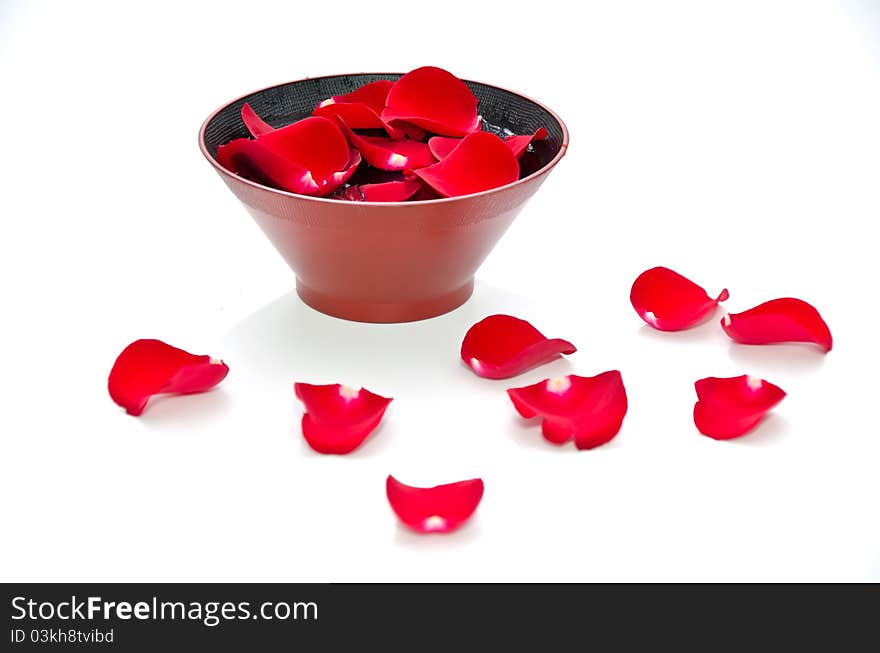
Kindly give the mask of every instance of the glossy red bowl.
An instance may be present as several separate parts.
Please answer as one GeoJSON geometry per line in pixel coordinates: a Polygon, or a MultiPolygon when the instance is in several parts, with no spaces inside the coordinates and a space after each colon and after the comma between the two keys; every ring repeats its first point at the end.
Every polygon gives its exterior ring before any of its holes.
{"type": "Polygon", "coordinates": [[[367,322],[406,322],[437,316],[462,305],[471,295],[476,271],[526,203],[566,151],[569,135],[563,122],[550,109],[517,93],[475,82],[466,82],[480,101],[479,110],[485,121],[494,127],[526,135],[543,126],[549,133],[548,139],[533,143],[534,151],[522,155],[520,180],[492,190],[459,197],[413,202],[366,203],[303,196],[261,185],[222,167],[215,158],[218,145],[248,135],[239,115],[244,102],[248,102],[269,124],[278,127],[307,116],[322,99],[350,92],[366,83],[382,79],[398,79],[399,74],[374,74],[341,75],[301,80],[264,89],[232,101],[214,112],[201,127],[198,140],[203,154],[247,209],[296,275],[297,292],[304,302],[321,312],[345,319],[367,322]]]}

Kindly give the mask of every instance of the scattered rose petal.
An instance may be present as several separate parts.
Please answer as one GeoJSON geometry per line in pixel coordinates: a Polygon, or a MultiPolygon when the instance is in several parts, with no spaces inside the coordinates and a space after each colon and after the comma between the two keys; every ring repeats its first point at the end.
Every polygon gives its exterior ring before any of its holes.
{"type": "Polygon", "coordinates": [[[244,103],[242,107],[241,114],[242,119],[246,127],[253,137],[255,138],[276,130],[258,116],[256,112],[252,109],[248,103],[244,103]]]}
{"type": "Polygon", "coordinates": [[[828,353],[832,348],[833,343],[831,331],[815,307],[802,300],[794,298],[780,298],[766,302],[744,312],[725,315],[721,322],[722,329],[734,341],[744,344],[767,344],[787,342],[800,342],[815,343],[828,353]]]}
{"type": "Polygon", "coordinates": [[[122,407],[130,414],[136,416],[142,413],[148,401],[153,395],[170,393],[187,394],[204,392],[220,383],[226,376],[229,370],[225,363],[207,356],[194,355],[155,339],[141,339],[130,344],[118,356],[111,370],[108,381],[108,390],[113,401],[122,407]]]}
{"type": "Polygon", "coordinates": [[[304,404],[305,412],[302,418],[302,431],[305,439],[313,450],[326,454],[346,454],[357,448],[378,425],[392,399],[379,396],[365,389],[356,389],[338,384],[326,385],[314,385],[303,383],[294,383],[295,394],[304,404]]]}
{"type": "Polygon", "coordinates": [[[726,378],[709,377],[696,381],[695,386],[698,400],[695,404],[693,414],[695,424],[701,433],[715,439],[723,440],[738,437],[753,429],[769,411],[787,395],[782,389],[767,381],[753,376],[743,375],[738,377],[726,378]]]}
{"type": "Polygon", "coordinates": [[[534,367],[551,361],[563,354],[573,354],[576,350],[575,346],[566,340],[547,338],[528,322],[508,315],[499,314],[490,316],[473,325],[465,335],[461,348],[461,359],[479,376],[492,379],[510,378],[534,367]]]}
{"type": "Polygon", "coordinates": [[[531,135],[516,135],[508,137],[505,142],[511,149],[518,160],[525,151],[526,152],[530,144],[535,140],[543,140],[547,138],[548,134],[547,130],[542,127],[537,130],[531,135]]]}
{"type": "Polygon", "coordinates": [[[730,296],[726,288],[715,299],[711,299],[704,289],[683,276],[665,267],[655,267],[640,274],[633,284],[630,297],[632,305],[641,318],[649,325],[659,330],[670,331],[682,330],[694,326],[709,316],[719,302],[727,300],[730,296]]]}
{"type": "Polygon", "coordinates": [[[387,122],[406,121],[433,133],[448,136],[464,136],[479,129],[481,125],[477,110],[478,101],[466,84],[447,71],[431,66],[416,69],[404,75],[393,85],[388,93],[382,119],[387,122]]]}
{"type": "Polygon", "coordinates": [[[442,196],[451,197],[475,193],[499,187],[515,181],[519,178],[519,164],[512,152],[497,135],[486,132],[476,132],[466,136],[450,154],[436,164],[413,171],[442,196]]]}
{"type": "Polygon", "coordinates": [[[352,146],[356,148],[370,165],[379,169],[394,171],[412,170],[433,164],[435,159],[427,144],[406,138],[398,140],[383,137],[367,136],[361,136],[352,131],[344,122],[340,121],[340,125],[352,146]]]}
{"type": "Polygon", "coordinates": [[[573,438],[578,449],[591,449],[609,441],[618,433],[627,410],[627,397],[620,372],[615,370],[605,372],[593,377],[581,377],[573,374],[552,379],[546,379],[534,385],[506,390],[519,414],[525,418],[542,417],[542,433],[547,440],[556,444],[562,444],[573,438]]]}
{"type": "Polygon", "coordinates": [[[401,521],[407,526],[420,533],[448,533],[458,528],[471,517],[481,500],[484,489],[483,481],[479,478],[425,488],[409,486],[399,482],[394,477],[389,475],[386,484],[386,492],[391,507],[401,521]]]}
{"type": "Polygon", "coordinates": [[[366,184],[348,187],[343,194],[343,199],[350,201],[385,202],[393,202],[406,201],[414,195],[422,188],[422,184],[417,178],[380,183],[366,184]]]}

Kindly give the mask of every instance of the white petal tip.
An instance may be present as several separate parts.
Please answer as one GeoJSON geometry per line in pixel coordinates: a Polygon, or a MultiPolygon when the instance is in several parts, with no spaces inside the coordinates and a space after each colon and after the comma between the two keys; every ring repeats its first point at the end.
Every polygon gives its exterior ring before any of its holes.
{"type": "Polygon", "coordinates": [[[349,386],[342,385],[339,389],[339,393],[344,399],[348,400],[352,400],[358,397],[360,390],[349,386]]]}
{"type": "Polygon", "coordinates": [[[424,530],[429,531],[440,531],[445,529],[447,523],[445,518],[438,515],[433,515],[425,519],[423,526],[424,530]]]}
{"type": "Polygon", "coordinates": [[[757,390],[761,388],[764,382],[761,378],[750,375],[747,375],[746,382],[749,388],[753,390],[757,390]]]}
{"type": "Polygon", "coordinates": [[[553,378],[548,380],[546,386],[548,391],[558,394],[564,394],[571,386],[571,380],[566,376],[553,378]]]}

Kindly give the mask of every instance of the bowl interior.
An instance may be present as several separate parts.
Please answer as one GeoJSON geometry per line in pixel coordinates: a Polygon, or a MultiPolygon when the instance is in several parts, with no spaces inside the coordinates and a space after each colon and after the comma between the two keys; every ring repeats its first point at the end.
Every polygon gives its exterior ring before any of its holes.
{"type": "MultiPolygon", "coordinates": [[[[349,93],[367,83],[383,79],[396,80],[401,74],[372,73],[332,76],[296,81],[268,88],[239,99],[224,107],[210,120],[205,129],[205,144],[209,153],[215,157],[218,146],[236,138],[249,136],[240,116],[242,105],[246,102],[267,122],[274,127],[280,127],[308,116],[317,104],[328,97],[349,93]]],[[[542,127],[548,131],[548,139],[532,143],[532,149],[521,157],[521,177],[528,176],[548,164],[558,154],[563,142],[563,127],[553,115],[541,106],[517,94],[485,84],[465,81],[479,101],[479,111],[484,120],[483,129],[503,135],[530,134],[542,127]]]]}

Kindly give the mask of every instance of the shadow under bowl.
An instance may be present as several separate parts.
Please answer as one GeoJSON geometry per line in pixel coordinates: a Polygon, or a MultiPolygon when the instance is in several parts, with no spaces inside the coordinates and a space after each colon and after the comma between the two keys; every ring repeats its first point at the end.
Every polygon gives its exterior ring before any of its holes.
{"type": "Polygon", "coordinates": [[[377,203],[351,202],[306,196],[275,189],[244,178],[218,164],[216,157],[217,147],[233,139],[249,136],[239,114],[245,101],[268,123],[276,128],[308,116],[319,102],[333,95],[346,94],[367,83],[382,79],[396,80],[401,74],[370,73],[340,75],[300,80],[260,90],[226,104],[211,115],[202,125],[199,135],[200,150],[248,211],[296,275],[297,292],[303,301],[320,312],[345,319],[366,322],[405,322],[429,318],[451,311],[467,301],[473,290],[475,273],[529,199],[535,193],[568,147],[568,132],[563,122],[549,109],[535,101],[510,91],[477,82],[465,81],[479,100],[479,111],[488,125],[508,133],[530,134],[543,126],[549,137],[536,143],[521,159],[521,179],[505,186],[466,196],[421,201],[377,203]]]}

